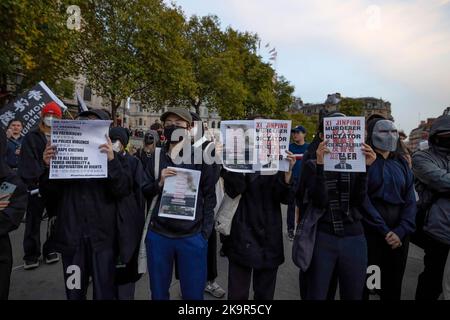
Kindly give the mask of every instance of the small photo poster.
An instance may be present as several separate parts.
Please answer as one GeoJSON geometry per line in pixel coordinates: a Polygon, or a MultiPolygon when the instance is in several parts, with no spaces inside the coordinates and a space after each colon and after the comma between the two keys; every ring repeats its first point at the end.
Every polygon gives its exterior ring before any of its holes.
{"type": "Polygon", "coordinates": [[[362,144],[365,140],[365,117],[331,117],[329,118],[324,118],[324,140],[328,141],[327,146],[330,151],[324,158],[324,171],[350,172],[365,172],[366,170],[365,156],[362,152],[362,144]]]}
{"type": "Polygon", "coordinates": [[[164,184],[158,216],[162,217],[185,220],[195,220],[196,207],[201,174],[201,171],[195,170],[191,170],[182,168],[168,167],[168,169],[176,170],[177,174],[166,178],[164,184]]]}

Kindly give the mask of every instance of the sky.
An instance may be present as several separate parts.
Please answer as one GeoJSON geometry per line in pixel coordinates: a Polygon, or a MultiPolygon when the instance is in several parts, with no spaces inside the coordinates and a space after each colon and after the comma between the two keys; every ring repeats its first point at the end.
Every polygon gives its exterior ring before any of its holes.
{"type": "Polygon", "coordinates": [[[261,55],[269,62],[265,44],[270,43],[269,50],[275,47],[278,54],[274,67],[279,75],[285,76],[295,87],[295,95],[301,98],[304,103],[323,103],[328,94],[338,92],[347,97],[377,97],[391,102],[393,116],[398,127],[408,132],[418,125],[420,119],[441,115],[444,109],[450,106],[450,0],[237,0],[173,0],[177,5],[182,7],[186,16],[214,14],[218,16],[224,29],[229,26],[239,30],[257,33],[262,40],[261,55]]]}

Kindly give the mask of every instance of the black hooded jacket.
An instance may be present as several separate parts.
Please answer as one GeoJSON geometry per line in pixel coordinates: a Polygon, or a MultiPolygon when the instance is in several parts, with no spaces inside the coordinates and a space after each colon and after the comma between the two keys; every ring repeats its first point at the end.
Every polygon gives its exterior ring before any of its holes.
{"type": "Polygon", "coordinates": [[[12,195],[9,200],[9,205],[4,210],[0,211],[0,240],[5,238],[8,234],[10,232],[18,228],[26,210],[27,204],[27,194],[26,187],[21,180],[7,165],[5,159],[7,144],[6,133],[0,128],[0,186],[6,182],[15,185],[16,187],[12,195]]]}
{"type": "Polygon", "coordinates": [[[280,203],[288,204],[291,186],[284,182],[284,173],[279,171],[276,175],[244,174],[235,173],[223,170],[222,174],[225,191],[232,199],[241,194],[240,201],[232,222],[230,235],[225,238],[223,250],[231,261],[249,267],[258,269],[279,267],[284,261],[284,252],[282,230],[283,226],[280,203]]]}
{"type": "Polygon", "coordinates": [[[24,137],[21,149],[21,154],[18,166],[18,174],[28,187],[29,191],[38,188],[39,180],[40,176],[44,173],[45,169],[43,161],[43,155],[47,142],[46,136],[38,128],[31,131],[24,137]]]}

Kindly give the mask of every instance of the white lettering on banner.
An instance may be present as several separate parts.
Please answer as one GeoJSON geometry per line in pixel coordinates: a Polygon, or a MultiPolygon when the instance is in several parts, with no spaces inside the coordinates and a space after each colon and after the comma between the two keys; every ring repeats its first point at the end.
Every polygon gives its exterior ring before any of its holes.
{"type": "Polygon", "coordinates": [[[204,316],[208,319],[213,313],[225,315],[270,315],[272,305],[266,305],[244,304],[225,304],[218,308],[199,306],[189,306],[188,304],[184,304],[186,305],[178,308],[178,315],[197,315],[204,316]]]}
{"type": "Polygon", "coordinates": [[[368,266],[367,273],[371,275],[367,278],[366,285],[369,290],[377,289],[381,289],[381,271],[379,266],[375,265],[368,266]]]}
{"type": "Polygon", "coordinates": [[[66,272],[69,276],[67,278],[66,285],[67,289],[72,290],[76,289],[79,290],[81,289],[81,270],[79,266],[75,265],[70,265],[69,267],[68,265],[66,272]]]}
{"type": "Polygon", "coordinates": [[[15,118],[15,113],[11,111],[8,111],[0,115],[0,121],[4,124],[5,128],[11,120],[15,118]]]}

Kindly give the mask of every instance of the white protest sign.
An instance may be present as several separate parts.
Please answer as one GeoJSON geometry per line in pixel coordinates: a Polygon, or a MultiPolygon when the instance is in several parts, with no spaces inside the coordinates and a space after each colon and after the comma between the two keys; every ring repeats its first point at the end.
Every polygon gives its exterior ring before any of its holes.
{"type": "Polygon", "coordinates": [[[289,171],[289,164],[286,151],[289,151],[289,144],[291,125],[291,121],[284,120],[258,119],[256,120],[243,120],[221,121],[221,133],[224,145],[223,162],[224,168],[230,171],[244,173],[251,173],[257,171],[289,171]]]}
{"type": "Polygon", "coordinates": [[[161,198],[158,216],[175,219],[186,220],[195,220],[196,209],[199,185],[200,183],[201,171],[172,167],[168,167],[168,169],[172,169],[176,171],[177,175],[166,177],[165,179],[164,186],[161,198]]]}
{"type": "Polygon", "coordinates": [[[253,165],[256,159],[256,154],[254,151],[255,137],[254,139],[255,132],[254,127],[256,122],[248,120],[232,120],[228,121],[222,121],[220,125],[222,141],[224,145],[223,152],[223,165],[226,170],[234,172],[246,173],[250,173],[254,172],[253,165]]]}
{"type": "Polygon", "coordinates": [[[50,179],[74,179],[103,178],[107,178],[107,155],[99,151],[99,146],[106,143],[106,135],[108,135],[111,121],[105,120],[53,120],[52,124],[51,137],[52,145],[57,146],[57,153],[55,158],[51,160],[50,167],[50,179]]]}
{"type": "Polygon", "coordinates": [[[257,162],[254,166],[254,170],[261,171],[289,171],[289,164],[286,151],[289,151],[289,146],[291,127],[291,120],[279,120],[257,119],[255,122],[255,145],[257,157],[257,162]]]}
{"type": "Polygon", "coordinates": [[[365,121],[364,117],[332,117],[328,118],[324,118],[324,140],[328,140],[327,146],[330,151],[324,158],[324,170],[327,171],[350,172],[365,172],[366,170],[365,157],[361,151],[362,144],[365,140],[365,121]]]}

